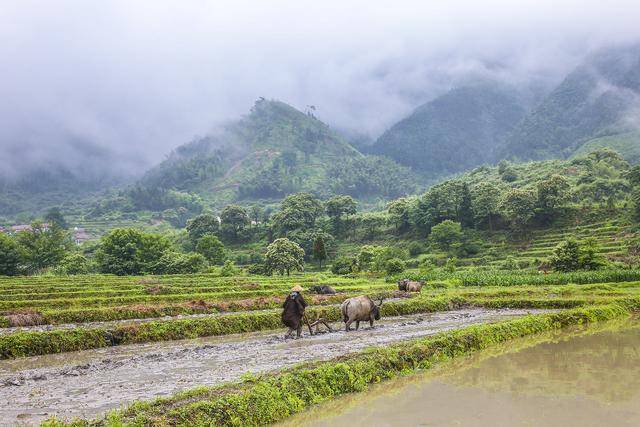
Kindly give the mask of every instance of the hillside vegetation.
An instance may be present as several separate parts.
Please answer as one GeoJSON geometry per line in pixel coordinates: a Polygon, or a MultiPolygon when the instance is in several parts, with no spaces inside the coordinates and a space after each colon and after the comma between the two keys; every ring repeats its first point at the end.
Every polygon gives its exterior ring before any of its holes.
{"type": "Polygon", "coordinates": [[[409,166],[421,174],[433,179],[467,170],[484,163],[493,163],[495,159],[495,150],[527,112],[524,97],[513,88],[495,83],[483,83],[457,88],[419,107],[408,117],[395,124],[381,136],[369,150],[373,153],[387,156],[404,165],[409,166]]]}

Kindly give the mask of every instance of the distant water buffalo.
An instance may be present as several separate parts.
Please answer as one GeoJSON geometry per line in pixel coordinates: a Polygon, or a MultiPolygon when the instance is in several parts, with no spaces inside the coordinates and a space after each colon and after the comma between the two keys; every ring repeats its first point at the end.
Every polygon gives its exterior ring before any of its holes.
{"type": "Polygon", "coordinates": [[[310,287],[310,290],[318,294],[336,294],[336,293],[335,289],[328,285],[317,285],[310,287]]]}
{"type": "Polygon", "coordinates": [[[359,296],[345,300],[341,306],[341,311],[346,331],[350,331],[350,327],[353,322],[356,322],[356,330],[358,330],[360,321],[369,321],[372,328],[375,321],[380,319],[380,308],[382,304],[382,298],[377,306],[369,296],[359,296]]]}
{"type": "Polygon", "coordinates": [[[402,279],[397,282],[399,291],[416,292],[420,292],[422,288],[425,284],[425,281],[412,281],[408,279],[402,279]]]}

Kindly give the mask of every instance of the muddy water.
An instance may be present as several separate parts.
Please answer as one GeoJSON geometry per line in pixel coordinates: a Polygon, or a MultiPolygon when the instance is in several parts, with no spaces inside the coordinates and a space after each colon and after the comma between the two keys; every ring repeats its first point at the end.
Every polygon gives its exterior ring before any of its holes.
{"type": "Polygon", "coordinates": [[[523,340],[490,353],[485,352],[451,364],[435,372],[402,378],[374,387],[367,393],[349,396],[315,408],[289,420],[285,425],[328,426],[592,426],[640,426],[640,322],[636,320],[622,324],[614,324],[597,331],[571,331],[535,339],[539,342],[523,340]]]}
{"type": "Polygon", "coordinates": [[[110,348],[28,358],[0,362],[0,424],[12,425],[18,422],[28,424],[54,414],[67,418],[77,416],[93,416],[136,399],[147,399],[164,396],[200,385],[212,385],[237,379],[246,372],[259,372],[273,370],[309,360],[327,359],[373,346],[475,324],[501,320],[533,312],[522,310],[491,310],[469,309],[448,312],[388,318],[371,329],[366,328],[356,332],[334,332],[296,340],[284,340],[281,333],[258,333],[190,340],[114,347],[110,348]]]}

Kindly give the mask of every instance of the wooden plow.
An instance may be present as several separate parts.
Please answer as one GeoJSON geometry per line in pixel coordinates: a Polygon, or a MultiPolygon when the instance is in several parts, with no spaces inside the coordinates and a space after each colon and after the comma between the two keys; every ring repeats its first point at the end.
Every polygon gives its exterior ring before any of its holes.
{"type": "Polygon", "coordinates": [[[316,314],[316,318],[311,322],[309,318],[306,313],[303,315],[303,319],[307,326],[308,326],[310,335],[315,335],[312,329],[315,325],[315,334],[319,333],[320,324],[324,325],[328,330],[329,332],[333,332],[333,330],[326,319],[322,317],[318,314],[316,314]]]}

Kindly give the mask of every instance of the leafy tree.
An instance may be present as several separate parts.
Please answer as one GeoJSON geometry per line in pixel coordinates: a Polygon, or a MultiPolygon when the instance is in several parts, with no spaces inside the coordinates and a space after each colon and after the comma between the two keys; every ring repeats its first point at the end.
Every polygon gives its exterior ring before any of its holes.
{"type": "Polygon", "coordinates": [[[460,223],[449,220],[446,220],[432,227],[430,235],[430,239],[443,249],[448,250],[452,244],[461,240],[462,236],[462,229],[460,223]]]}
{"type": "Polygon", "coordinates": [[[265,269],[270,274],[276,271],[282,275],[286,272],[288,276],[291,270],[297,270],[302,271],[303,269],[304,250],[297,244],[286,238],[278,238],[267,247],[267,251],[265,257],[265,269]]]}
{"type": "Polygon", "coordinates": [[[301,229],[309,229],[314,228],[317,219],[323,212],[322,204],[315,198],[311,195],[306,193],[299,193],[288,196],[284,199],[281,205],[281,210],[272,216],[272,223],[279,235],[286,235],[291,231],[301,229]]]}
{"type": "Polygon", "coordinates": [[[503,197],[500,203],[500,209],[505,218],[509,220],[511,227],[515,230],[523,230],[534,215],[534,210],[537,200],[536,195],[532,191],[519,189],[510,189],[503,197]]]}
{"type": "Polygon", "coordinates": [[[330,234],[325,232],[320,229],[313,229],[309,230],[294,230],[288,233],[288,239],[298,244],[305,252],[305,261],[310,260],[313,255],[314,248],[314,244],[317,238],[322,238],[327,254],[329,254],[333,245],[334,237],[330,234]]]}
{"type": "Polygon", "coordinates": [[[588,238],[583,240],[580,244],[580,268],[588,270],[596,270],[604,266],[606,263],[602,256],[600,255],[599,250],[599,246],[597,242],[594,238],[588,238]]]}
{"type": "Polygon", "coordinates": [[[0,275],[9,276],[17,275],[19,273],[19,269],[21,258],[20,248],[14,239],[0,232],[0,275]]]}
{"type": "Polygon", "coordinates": [[[357,211],[357,206],[355,201],[351,196],[343,195],[339,195],[333,197],[326,202],[325,206],[326,212],[329,217],[333,227],[334,233],[340,236],[343,232],[344,222],[343,217],[350,215],[355,215],[357,211]]]}
{"type": "Polygon", "coordinates": [[[206,234],[197,241],[196,248],[196,252],[202,255],[212,264],[222,264],[226,258],[226,252],[223,244],[218,237],[212,234],[206,234]]]}
{"type": "Polygon", "coordinates": [[[250,221],[247,212],[243,207],[236,205],[227,205],[221,213],[221,224],[223,229],[231,233],[234,240],[238,240],[238,233],[244,229],[250,221]]]}
{"type": "Polygon", "coordinates": [[[473,220],[472,208],[470,197],[470,193],[466,184],[462,180],[452,180],[446,181],[431,188],[424,195],[419,198],[416,206],[412,213],[412,222],[427,235],[430,231],[431,227],[448,219],[460,222],[464,219],[465,224],[471,224],[473,220]]]}
{"type": "Polygon", "coordinates": [[[361,248],[358,254],[357,258],[360,268],[365,269],[369,269],[374,261],[377,252],[375,247],[370,245],[365,245],[361,247],[361,248]]]}
{"type": "Polygon", "coordinates": [[[468,184],[463,181],[460,187],[459,204],[457,210],[457,220],[465,227],[472,227],[474,223],[474,216],[472,202],[472,196],[468,184]]]}
{"type": "Polygon", "coordinates": [[[250,207],[250,212],[249,212],[251,220],[256,224],[260,223],[264,217],[265,212],[262,206],[255,204],[250,207]]]}
{"type": "Polygon", "coordinates": [[[474,219],[477,225],[478,224],[488,223],[490,230],[493,230],[493,225],[499,214],[499,204],[502,190],[498,183],[483,181],[473,188],[472,195],[472,208],[474,219]]]}
{"type": "Polygon", "coordinates": [[[313,248],[313,258],[318,261],[320,269],[322,267],[322,262],[327,259],[327,251],[325,245],[324,239],[322,235],[317,235],[314,241],[313,248]]]}
{"type": "Polygon", "coordinates": [[[96,253],[96,259],[100,272],[119,275],[128,275],[155,272],[158,261],[170,248],[170,243],[166,238],[160,235],[147,233],[131,228],[116,228],[101,238],[100,246],[96,253]]]}
{"type": "Polygon", "coordinates": [[[388,260],[385,265],[385,271],[388,275],[392,275],[397,274],[403,272],[406,268],[405,262],[398,258],[393,258],[389,260],[388,260]]]}
{"type": "Polygon", "coordinates": [[[21,249],[23,255],[23,259],[28,271],[34,273],[43,269],[57,265],[64,257],[70,244],[70,239],[67,233],[61,228],[54,224],[47,228],[41,223],[35,223],[31,224],[31,230],[21,232],[17,234],[16,239],[21,249]]]}
{"type": "Polygon", "coordinates": [[[410,225],[410,213],[411,203],[409,199],[405,198],[400,198],[390,202],[387,206],[387,211],[389,215],[390,220],[394,225],[396,232],[403,232],[409,229],[410,225]]]}
{"type": "Polygon", "coordinates": [[[570,189],[569,181],[565,177],[558,175],[554,175],[549,178],[538,183],[537,187],[538,197],[538,208],[543,216],[547,219],[549,219],[556,213],[557,209],[565,203],[570,189]]]}
{"type": "Polygon", "coordinates": [[[51,207],[44,216],[44,220],[48,223],[52,225],[54,224],[63,229],[68,229],[68,224],[61,212],[60,208],[56,207],[51,207]]]}
{"type": "Polygon", "coordinates": [[[409,243],[408,247],[409,253],[412,256],[416,256],[421,254],[425,251],[425,247],[421,243],[417,241],[414,241],[409,243]]]}
{"type": "Polygon", "coordinates": [[[567,239],[567,240],[560,242],[554,249],[549,261],[551,266],[556,270],[564,272],[573,271],[577,270],[581,268],[580,256],[581,256],[579,243],[574,239],[567,239]]]}
{"type": "Polygon", "coordinates": [[[357,270],[357,262],[356,258],[343,256],[335,259],[332,265],[331,269],[332,273],[336,274],[343,275],[349,274],[357,270]]]}
{"type": "Polygon", "coordinates": [[[220,225],[218,218],[211,214],[207,213],[205,214],[201,214],[187,221],[186,229],[192,242],[196,242],[205,235],[210,234],[214,235],[218,233],[220,225]]]}

